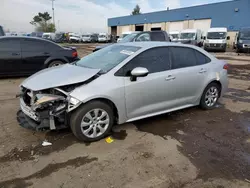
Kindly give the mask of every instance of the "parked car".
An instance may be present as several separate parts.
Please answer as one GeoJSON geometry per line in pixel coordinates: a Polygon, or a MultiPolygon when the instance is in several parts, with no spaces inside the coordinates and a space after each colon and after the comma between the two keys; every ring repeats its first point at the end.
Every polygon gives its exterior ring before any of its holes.
{"type": "Polygon", "coordinates": [[[225,92],[228,84],[227,73],[228,65],[223,61],[217,59],[202,49],[194,46],[175,43],[157,42],[135,42],[133,43],[118,43],[91,54],[85,57],[73,64],[69,64],[42,71],[25,80],[21,85],[20,103],[22,111],[18,111],[18,120],[21,126],[37,130],[42,129],[60,129],[69,125],[77,138],[84,141],[96,141],[108,135],[114,124],[121,124],[181,109],[198,105],[205,109],[214,109],[218,100],[225,92]]]}
{"type": "Polygon", "coordinates": [[[54,41],[55,41],[55,35],[56,37],[55,33],[43,33],[42,38],[47,40],[54,41]]]}
{"type": "Polygon", "coordinates": [[[4,36],[5,34],[5,33],[2,26],[0,24],[0,36],[4,36]]]}
{"type": "Polygon", "coordinates": [[[85,34],[87,35],[82,35],[82,42],[98,42],[98,34],[85,34]]]}
{"type": "Polygon", "coordinates": [[[238,34],[235,42],[236,46],[236,49],[238,53],[243,52],[245,52],[250,53],[250,27],[246,28],[241,28],[238,34]]]}
{"type": "MultiPolygon", "coordinates": [[[[119,43],[132,42],[152,41],[170,41],[170,39],[167,32],[163,31],[147,31],[145,32],[135,32],[131,34],[128,35],[121,40],[120,39],[119,43]]],[[[92,51],[94,52],[99,50],[110,45],[111,44],[109,44],[105,45],[98,46],[92,51]]]]}
{"type": "Polygon", "coordinates": [[[80,36],[80,35],[73,33],[69,33],[69,42],[74,43],[80,43],[82,40],[80,36]]]}
{"type": "Polygon", "coordinates": [[[226,52],[227,44],[227,40],[230,40],[230,38],[231,37],[227,36],[227,28],[210,28],[207,33],[207,36],[203,39],[205,39],[204,45],[204,49],[207,51],[221,51],[226,52]]]}
{"type": "MultiPolygon", "coordinates": [[[[128,32],[123,32],[119,38],[118,37],[117,42],[119,42],[128,35],[133,34],[131,33],[136,33],[136,31],[126,31],[128,32]]],[[[137,31],[137,33],[138,33],[138,32],[137,31]]]]}
{"type": "Polygon", "coordinates": [[[70,48],[62,47],[50,41],[45,40],[37,38],[27,37],[0,37],[0,77],[6,76],[10,76],[19,75],[17,76],[25,75],[29,75],[34,73],[44,68],[56,66],[75,61],[79,58],[78,57],[76,49],[70,48]]]}
{"type": "Polygon", "coordinates": [[[181,30],[179,41],[180,42],[184,44],[190,44],[201,47],[203,45],[203,41],[202,32],[200,29],[187,29],[182,31],[181,30]]]}
{"type": "Polygon", "coordinates": [[[178,31],[171,31],[170,30],[169,35],[171,39],[171,42],[178,42],[180,36],[180,32],[178,31]]]}
{"type": "Polygon", "coordinates": [[[29,35],[32,37],[35,37],[42,38],[43,34],[43,32],[33,32],[29,35]]]}
{"type": "Polygon", "coordinates": [[[98,38],[98,42],[106,42],[106,43],[111,41],[110,35],[106,33],[99,33],[98,38]]]}
{"type": "Polygon", "coordinates": [[[60,33],[56,33],[55,36],[55,42],[57,43],[61,43],[68,42],[67,39],[67,33],[63,32],[58,32],[60,33]]]}

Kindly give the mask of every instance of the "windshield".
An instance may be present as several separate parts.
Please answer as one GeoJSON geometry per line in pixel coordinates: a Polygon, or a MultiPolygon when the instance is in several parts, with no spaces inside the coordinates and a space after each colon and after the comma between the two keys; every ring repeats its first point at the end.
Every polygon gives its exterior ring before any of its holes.
{"type": "Polygon", "coordinates": [[[193,39],[194,41],[196,34],[197,33],[181,33],[180,38],[181,39],[193,39]]]}
{"type": "Polygon", "coordinates": [[[207,35],[207,39],[225,39],[227,34],[226,32],[208,32],[207,35]]]}
{"type": "Polygon", "coordinates": [[[82,35],[82,37],[90,37],[90,35],[82,35]]]}
{"type": "Polygon", "coordinates": [[[239,37],[240,35],[240,39],[243,40],[250,40],[250,31],[241,31],[239,37]]]}
{"type": "Polygon", "coordinates": [[[59,38],[63,37],[63,34],[59,33],[60,34],[56,34],[55,37],[56,38],[58,39],[59,38]]]}
{"type": "Polygon", "coordinates": [[[134,34],[130,34],[123,38],[121,38],[123,39],[118,42],[129,42],[133,41],[133,40],[137,35],[139,33],[132,33],[134,34]]]}
{"type": "Polygon", "coordinates": [[[120,38],[123,38],[129,35],[130,34],[122,34],[120,38]]]}
{"type": "Polygon", "coordinates": [[[104,35],[99,35],[100,39],[101,38],[107,37],[104,35]]]}
{"type": "Polygon", "coordinates": [[[171,34],[169,35],[173,37],[173,39],[178,39],[179,37],[179,35],[177,34],[171,34]]]}
{"type": "Polygon", "coordinates": [[[119,64],[124,60],[135,52],[141,48],[139,47],[130,46],[116,45],[111,45],[100,50],[87,56],[86,56],[77,62],[76,61],[76,65],[88,68],[97,69],[101,69],[102,71],[100,72],[105,73],[107,72],[119,64]]]}

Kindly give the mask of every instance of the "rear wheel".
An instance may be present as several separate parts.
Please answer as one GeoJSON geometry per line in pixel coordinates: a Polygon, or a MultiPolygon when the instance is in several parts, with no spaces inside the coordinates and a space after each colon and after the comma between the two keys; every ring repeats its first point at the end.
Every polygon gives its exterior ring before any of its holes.
{"type": "Polygon", "coordinates": [[[216,105],[217,101],[218,101],[221,90],[221,86],[220,88],[219,84],[215,83],[210,83],[205,89],[201,98],[200,104],[201,108],[206,109],[206,110],[213,109],[216,105]]]}
{"type": "Polygon", "coordinates": [[[103,138],[109,134],[113,125],[114,121],[114,116],[113,109],[107,104],[103,102],[99,101],[95,101],[85,104],[87,105],[82,106],[73,113],[70,118],[70,125],[73,133],[79,140],[88,142],[100,140],[102,138],[103,138]]]}
{"type": "Polygon", "coordinates": [[[64,64],[64,62],[57,60],[56,61],[52,61],[52,62],[48,64],[48,68],[53,67],[59,66],[64,64]]]}

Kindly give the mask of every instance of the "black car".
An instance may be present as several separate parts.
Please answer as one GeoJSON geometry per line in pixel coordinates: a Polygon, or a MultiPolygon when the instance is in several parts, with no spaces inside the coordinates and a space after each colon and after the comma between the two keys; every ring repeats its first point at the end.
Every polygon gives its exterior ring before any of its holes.
{"type": "Polygon", "coordinates": [[[29,75],[34,73],[44,68],[56,66],[67,63],[73,62],[79,59],[77,52],[75,48],[67,47],[62,47],[53,42],[37,38],[25,37],[0,37],[0,77],[6,76],[10,76],[19,75],[17,76],[25,75],[29,75]]]}
{"type": "MultiPolygon", "coordinates": [[[[163,31],[146,31],[144,32],[136,32],[128,35],[122,39],[119,43],[132,42],[136,42],[153,41],[161,41],[170,42],[170,38],[167,32],[163,31]]],[[[93,51],[93,52],[97,51],[105,47],[111,45],[109,44],[105,44],[107,45],[97,46],[93,51]]]]}
{"type": "Polygon", "coordinates": [[[250,27],[246,27],[248,28],[241,28],[237,36],[236,41],[236,45],[237,43],[236,47],[237,53],[243,52],[250,53],[250,27]]]}

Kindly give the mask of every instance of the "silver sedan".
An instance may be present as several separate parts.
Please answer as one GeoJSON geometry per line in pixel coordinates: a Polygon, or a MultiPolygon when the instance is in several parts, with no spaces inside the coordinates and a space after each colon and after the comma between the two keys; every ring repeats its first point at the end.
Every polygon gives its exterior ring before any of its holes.
{"type": "Polygon", "coordinates": [[[18,113],[18,119],[21,126],[38,130],[50,129],[50,130],[63,128],[70,126],[75,136],[79,139],[85,141],[95,141],[107,136],[110,132],[113,125],[125,123],[194,106],[199,105],[204,109],[210,109],[214,108],[219,98],[223,95],[227,88],[228,84],[227,72],[228,66],[225,62],[219,60],[203,50],[195,46],[172,43],[158,42],[141,42],[136,43],[125,43],[112,45],[89,55],[72,64],[68,64],[43,70],[37,73],[24,81],[21,85],[20,104],[22,109],[18,113]]]}

